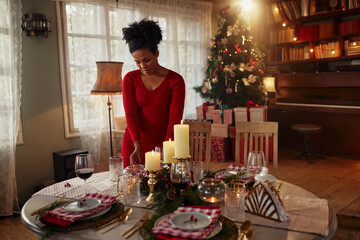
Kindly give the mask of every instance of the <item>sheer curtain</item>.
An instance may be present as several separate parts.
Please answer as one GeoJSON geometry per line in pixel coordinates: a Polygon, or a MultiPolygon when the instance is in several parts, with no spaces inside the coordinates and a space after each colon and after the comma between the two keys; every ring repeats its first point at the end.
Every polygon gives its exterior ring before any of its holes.
{"type": "MultiPolygon", "coordinates": [[[[158,21],[163,31],[163,40],[159,46],[160,55],[159,60],[161,65],[179,73],[184,77],[186,85],[186,97],[184,118],[196,118],[195,106],[201,104],[201,97],[193,90],[193,86],[201,84],[203,77],[202,69],[206,62],[210,36],[211,3],[182,0],[119,0],[116,8],[115,1],[79,0],[59,0],[59,6],[65,14],[63,32],[65,55],[67,59],[66,80],[67,86],[63,89],[68,89],[67,96],[70,96],[67,104],[72,111],[74,128],[79,129],[82,145],[93,154],[96,162],[105,161],[109,155],[108,119],[106,102],[107,98],[96,95],[91,96],[90,91],[96,79],[96,61],[119,61],[124,62],[123,71],[123,76],[128,72],[137,68],[125,42],[122,38],[122,28],[128,26],[129,23],[146,18],[158,21]]],[[[122,96],[112,96],[113,108],[113,116],[123,115],[122,96]]]]}
{"type": "Polygon", "coordinates": [[[15,212],[19,212],[15,172],[15,158],[16,142],[19,128],[21,79],[21,0],[0,0],[0,90],[0,216],[12,215],[15,212]]]}

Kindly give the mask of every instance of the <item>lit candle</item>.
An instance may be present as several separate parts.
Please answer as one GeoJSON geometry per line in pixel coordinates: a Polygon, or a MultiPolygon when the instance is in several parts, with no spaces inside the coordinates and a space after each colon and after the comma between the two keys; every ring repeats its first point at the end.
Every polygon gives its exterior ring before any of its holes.
{"type": "Polygon", "coordinates": [[[175,146],[174,142],[169,139],[169,141],[164,141],[163,144],[163,162],[166,163],[175,163],[176,161],[176,159],[174,157],[174,146],[175,146]]]}
{"type": "Polygon", "coordinates": [[[145,155],[145,170],[151,171],[152,170],[159,170],[161,169],[160,164],[160,154],[161,153],[152,151],[153,152],[146,152],[145,155]]]}
{"type": "Polygon", "coordinates": [[[175,149],[174,147],[175,158],[188,158],[190,154],[189,153],[189,125],[185,124],[181,121],[181,124],[178,124],[174,125],[174,133],[175,149]]]}
{"type": "Polygon", "coordinates": [[[209,201],[209,202],[214,203],[218,202],[218,199],[214,197],[211,197],[209,201]]]}

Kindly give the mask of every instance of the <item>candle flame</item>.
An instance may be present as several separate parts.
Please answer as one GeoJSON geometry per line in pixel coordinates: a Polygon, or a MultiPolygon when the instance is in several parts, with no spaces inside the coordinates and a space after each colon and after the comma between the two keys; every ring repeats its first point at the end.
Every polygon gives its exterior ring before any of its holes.
{"type": "Polygon", "coordinates": [[[171,139],[169,139],[169,143],[171,143],[171,139]]]}
{"type": "Polygon", "coordinates": [[[152,155],[154,155],[154,150],[152,150],[152,155]]]}
{"type": "Polygon", "coordinates": [[[215,197],[211,197],[210,200],[211,203],[213,203],[217,202],[217,199],[215,197]]]}
{"type": "Polygon", "coordinates": [[[181,120],[181,124],[183,124],[183,120],[181,120]]]}

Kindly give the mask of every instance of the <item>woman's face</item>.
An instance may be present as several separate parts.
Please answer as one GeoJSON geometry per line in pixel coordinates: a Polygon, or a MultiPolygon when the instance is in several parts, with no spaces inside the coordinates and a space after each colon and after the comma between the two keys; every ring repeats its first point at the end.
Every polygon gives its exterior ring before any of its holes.
{"type": "Polygon", "coordinates": [[[157,49],[155,54],[154,54],[147,48],[144,49],[140,49],[133,52],[132,55],[136,63],[136,64],[142,72],[143,74],[148,75],[153,75],[158,71],[159,67],[158,59],[159,53],[157,49]]]}

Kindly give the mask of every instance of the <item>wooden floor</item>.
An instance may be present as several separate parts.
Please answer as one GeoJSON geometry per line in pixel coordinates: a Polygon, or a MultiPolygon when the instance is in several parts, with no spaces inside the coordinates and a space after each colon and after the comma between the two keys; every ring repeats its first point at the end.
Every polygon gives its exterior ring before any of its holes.
{"type": "MultiPolygon", "coordinates": [[[[312,164],[305,160],[293,160],[293,158],[298,152],[288,150],[280,149],[279,156],[278,179],[286,181],[300,186],[314,193],[320,197],[328,200],[330,205],[338,217],[338,229],[332,240],[360,240],[360,160],[356,160],[327,156],[322,159],[314,159],[312,164]]],[[[13,217],[0,218],[0,240],[36,239],[36,236],[22,224],[19,216],[13,217]]],[[[226,168],[231,162],[223,163],[211,163],[211,170],[226,168]]]]}

